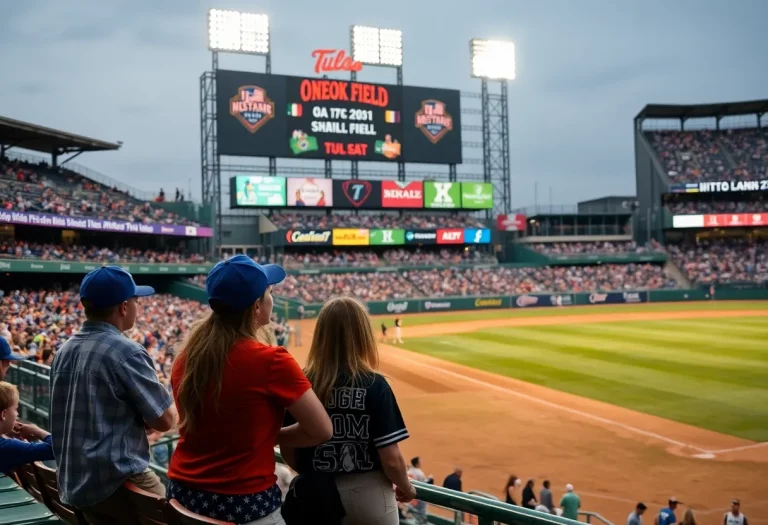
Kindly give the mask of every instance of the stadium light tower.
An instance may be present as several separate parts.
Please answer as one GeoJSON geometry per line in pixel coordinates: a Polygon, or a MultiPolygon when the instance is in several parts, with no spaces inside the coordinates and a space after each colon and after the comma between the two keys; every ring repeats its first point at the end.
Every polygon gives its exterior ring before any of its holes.
{"type": "Polygon", "coordinates": [[[214,56],[214,69],[217,69],[217,53],[221,52],[260,55],[266,57],[266,72],[271,73],[271,53],[269,23],[269,19],[267,15],[220,9],[210,9],[208,15],[208,46],[214,56]]]}
{"type": "Polygon", "coordinates": [[[494,215],[511,213],[510,161],[509,156],[509,140],[508,81],[516,78],[515,46],[513,42],[481,39],[472,39],[470,43],[471,77],[481,79],[481,99],[483,146],[483,161],[484,181],[493,183],[495,192],[502,195],[502,199],[495,201],[493,210],[489,210],[488,218],[494,215]],[[498,82],[500,86],[500,94],[489,94],[488,82],[498,82]]]}
{"type": "MultiPolygon", "coordinates": [[[[384,29],[359,25],[352,25],[350,31],[350,48],[353,60],[360,62],[365,65],[395,68],[397,77],[397,85],[403,85],[403,74],[402,70],[403,56],[403,47],[402,30],[384,29]]],[[[405,181],[405,166],[404,162],[398,162],[398,180],[405,181]]],[[[352,178],[359,178],[358,161],[352,161],[352,178]]],[[[351,80],[356,81],[357,73],[351,72],[351,80]]]]}

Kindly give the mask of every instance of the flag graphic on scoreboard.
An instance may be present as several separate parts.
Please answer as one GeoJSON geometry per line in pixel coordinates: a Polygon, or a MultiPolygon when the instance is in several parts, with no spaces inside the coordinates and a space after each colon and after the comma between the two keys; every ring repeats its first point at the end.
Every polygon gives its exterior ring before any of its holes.
{"type": "Polygon", "coordinates": [[[302,104],[294,103],[290,103],[287,107],[287,115],[293,117],[302,117],[303,111],[302,104]]]}
{"type": "Polygon", "coordinates": [[[441,140],[447,133],[453,129],[453,117],[446,111],[445,104],[438,100],[431,99],[422,101],[421,108],[415,113],[415,126],[420,129],[431,142],[435,144],[441,140]]]}
{"type": "Polygon", "coordinates": [[[261,127],[274,117],[275,103],[267,97],[266,91],[260,87],[251,85],[239,87],[236,95],[230,98],[230,113],[233,117],[237,118],[250,133],[254,133],[261,127]]]}
{"type": "Polygon", "coordinates": [[[385,122],[388,123],[399,123],[400,121],[400,111],[389,110],[385,110],[385,122]]]}
{"type": "Polygon", "coordinates": [[[294,130],[292,136],[289,140],[289,146],[295,155],[297,155],[311,151],[317,151],[319,148],[317,138],[309,135],[300,130],[294,130]]]}

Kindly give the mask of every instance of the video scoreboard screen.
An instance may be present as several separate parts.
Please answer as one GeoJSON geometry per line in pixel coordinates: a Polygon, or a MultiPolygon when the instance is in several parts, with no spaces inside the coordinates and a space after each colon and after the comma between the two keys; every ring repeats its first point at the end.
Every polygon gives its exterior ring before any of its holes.
{"type": "Polygon", "coordinates": [[[457,164],[462,163],[460,104],[460,93],[456,90],[366,83],[332,79],[312,78],[218,70],[216,74],[218,152],[225,155],[320,159],[457,164]]]}
{"type": "Polygon", "coordinates": [[[230,179],[231,208],[246,207],[277,208],[281,207],[306,208],[377,209],[482,210],[493,208],[493,184],[481,182],[455,182],[372,180],[351,179],[347,180],[293,177],[289,178],[260,176],[235,176],[230,179]]]}

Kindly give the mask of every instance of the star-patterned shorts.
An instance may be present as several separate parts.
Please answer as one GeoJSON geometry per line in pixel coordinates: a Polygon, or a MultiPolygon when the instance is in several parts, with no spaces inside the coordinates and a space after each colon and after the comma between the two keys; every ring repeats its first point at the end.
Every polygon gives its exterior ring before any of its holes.
{"type": "Polygon", "coordinates": [[[175,499],[188,510],[207,517],[239,524],[243,524],[263,518],[273,513],[281,506],[282,498],[281,490],[277,484],[266,490],[256,494],[240,495],[226,495],[192,489],[171,480],[168,490],[168,500],[175,499]]]}

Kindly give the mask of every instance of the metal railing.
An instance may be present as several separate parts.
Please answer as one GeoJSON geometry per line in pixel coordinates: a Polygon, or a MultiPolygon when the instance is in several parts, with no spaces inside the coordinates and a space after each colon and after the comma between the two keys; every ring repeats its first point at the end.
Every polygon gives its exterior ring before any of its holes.
{"type": "MultiPolygon", "coordinates": [[[[574,525],[579,522],[568,519],[506,504],[500,501],[476,494],[459,492],[420,482],[413,482],[417,492],[417,499],[453,512],[454,516],[453,523],[458,524],[464,523],[462,517],[475,516],[477,525],[492,525],[496,523],[511,525],[574,525]]],[[[23,361],[12,364],[5,379],[19,387],[21,415],[23,419],[33,420],[44,428],[48,427],[50,396],[50,367],[29,361],[23,361]]],[[[159,440],[152,445],[153,450],[166,446],[169,460],[179,436],[169,436],[159,440]]],[[[167,480],[167,466],[151,463],[150,467],[162,478],[167,480]]],[[[445,518],[430,516],[434,523],[445,523],[445,518]]],[[[275,449],[275,460],[284,463],[279,451],[275,449]]],[[[593,513],[583,513],[587,518],[600,516],[593,513]]],[[[608,525],[612,524],[601,518],[608,525]]]]}

